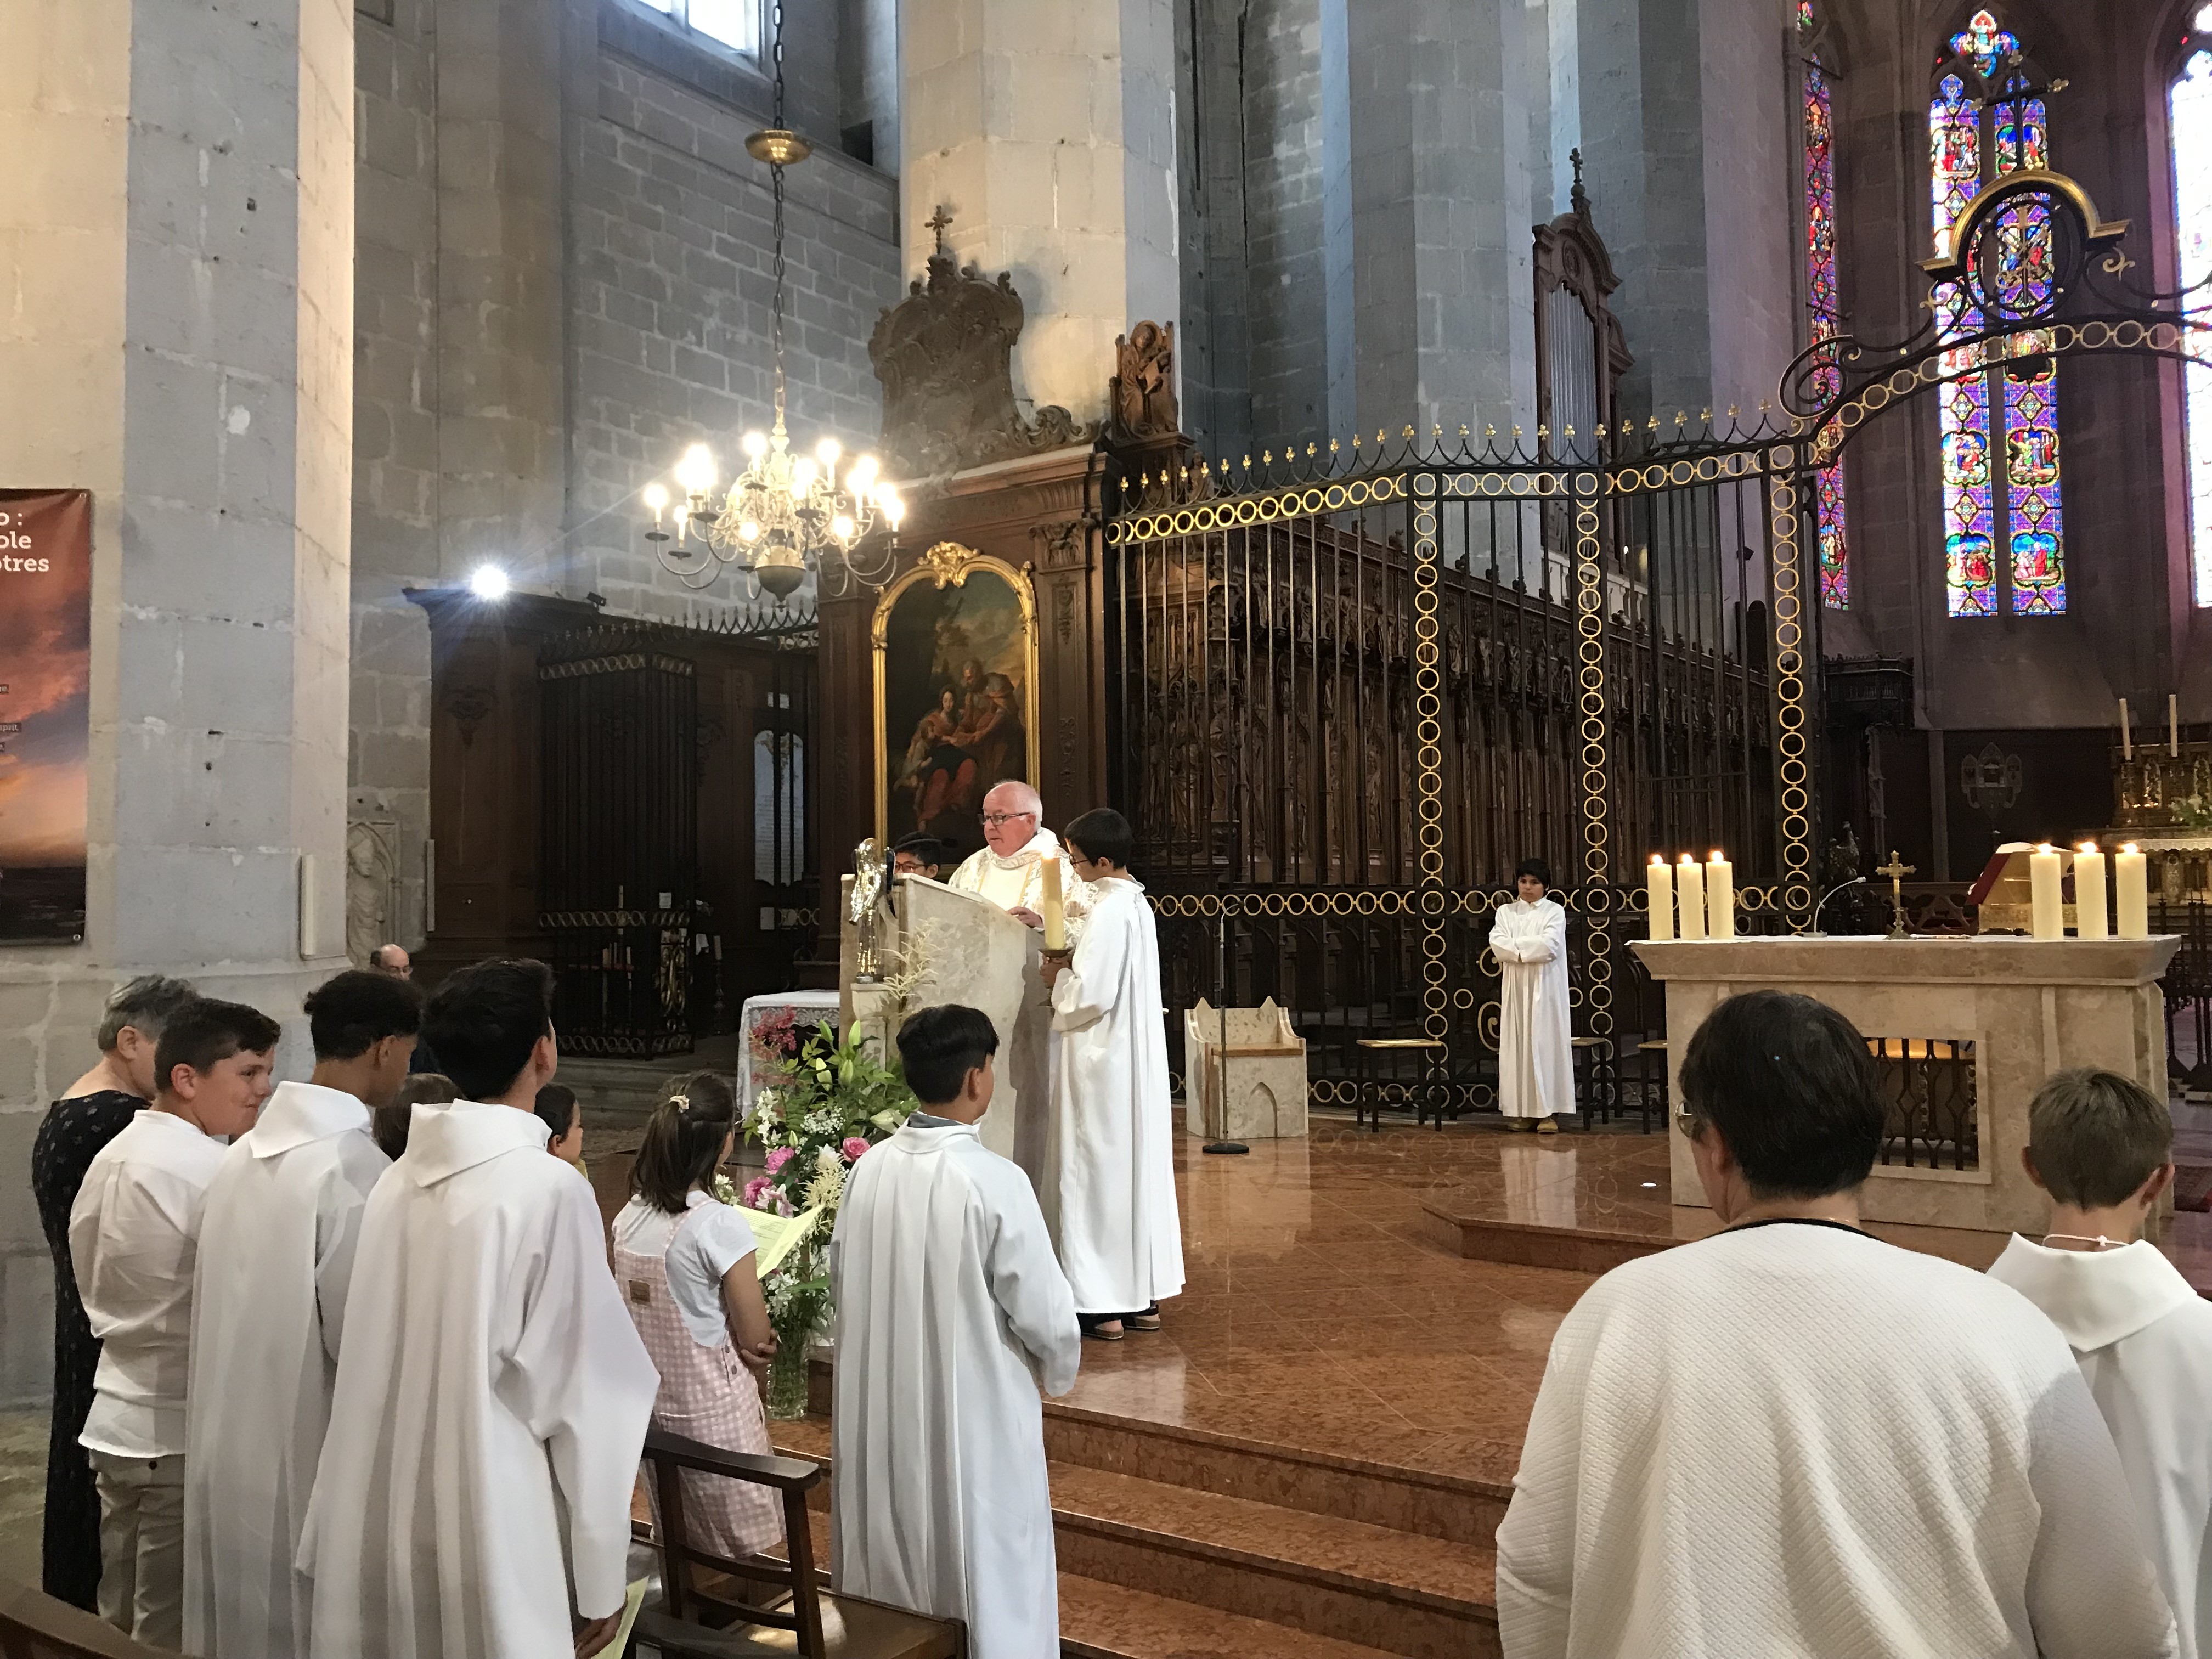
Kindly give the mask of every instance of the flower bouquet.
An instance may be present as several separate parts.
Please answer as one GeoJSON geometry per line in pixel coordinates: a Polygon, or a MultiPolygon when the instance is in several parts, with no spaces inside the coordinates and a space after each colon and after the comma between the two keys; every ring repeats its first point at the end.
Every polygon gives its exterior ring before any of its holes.
{"type": "Polygon", "coordinates": [[[917,1105],[897,1069],[877,1058],[856,1030],[841,1041],[832,1025],[824,1021],[781,1068],[780,1080],[760,1092],[744,1125],[746,1136],[766,1147],[765,1169],[738,1191],[723,1177],[721,1197],[747,1210],[787,1218],[763,1285],[779,1346],[768,1379],[767,1404],[770,1417],[792,1418],[805,1414],[808,1345],[828,1321],[831,1297],[826,1254],[850,1167],[870,1146],[896,1130],[917,1105]]]}

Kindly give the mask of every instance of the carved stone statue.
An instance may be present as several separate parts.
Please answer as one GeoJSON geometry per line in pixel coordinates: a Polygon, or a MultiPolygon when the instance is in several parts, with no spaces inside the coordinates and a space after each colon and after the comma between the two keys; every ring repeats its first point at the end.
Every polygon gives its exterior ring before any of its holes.
{"type": "Polygon", "coordinates": [[[869,342],[869,356],[884,393],[883,452],[890,475],[908,479],[943,474],[1093,440],[1097,423],[1078,423],[1066,409],[1054,405],[1040,408],[1033,422],[1018,412],[1011,383],[1011,352],[1022,331],[1025,310],[1006,271],[992,283],[973,265],[959,269],[942,241],[948,218],[941,209],[931,222],[939,237],[924,278],[911,283],[908,299],[883,313],[869,342]]]}
{"type": "Polygon", "coordinates": [[[1117,364],[1111,391],[1112,432],[1116,440],[1128,441],[1175,435],[1179,430],[1179,410],[1174,380],[1174,323],[1161,325],[1148,320],[1139,323],[1130,334],[1116,337],[1117,364]]]}

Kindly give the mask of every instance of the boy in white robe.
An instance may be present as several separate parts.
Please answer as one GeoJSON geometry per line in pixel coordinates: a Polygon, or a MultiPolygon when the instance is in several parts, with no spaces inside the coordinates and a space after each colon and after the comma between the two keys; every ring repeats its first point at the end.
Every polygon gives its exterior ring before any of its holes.
{"type": "Polygon", "coordinates": [[[1575,1112],[1565,910],[1547,896],[1552,878],[1541,860],[1524,860],[1516,873],[1517,897],[1495,913],[1488,942],[1500,971],[1499,1107],[1508,1129],[1557,1133],[1556,1115],[1575,1112]]]}
{"type": "Polygon", "coordinates": [[[838,1346],[833,1429],[832,1573],[838,1589],[919,1612],[966,1620],[969,1659],[1047,1659],[1059,1652],[1056,1565],[1038,1390],[1062,1395],[1075,1382],[1081,1342],[1073,1301],[1027,1176],[982,1146],[975,1127],[991,1101],[996,1036],[988,1015],[951,1004],[915,1013],[897,1036],[907,1082],[923,1108],[852,1166],[830,1249],[838,1346]]]}
{"type": "Polygon", "coordinates": [[[1507,1659],[2165,1659],[2175,1652],[2174,1625],[2140,1536],[2114,1445],[2063,1340],[2024,1297],[1960,1266],[1882,1243],[1858,1229],[1858,1195],[1881,1141],[1885,1108],[1864,1040],[1838,1012],[1806,997],[1762,990],[1724,1000],[1692,1036],[1680,1068],[1683,1128],[1705,1194],[1726,1231],[1615,1268],[1583,1296],[1556,1334],[1496,1550],[1498,1620],[1507,1659]]]}
{"type": "Polygon", "coordinates": [[[1121,813],[1103,809],[1083,815],[1068,826],[1065,838],[1077,876],[1094,893],[1090,919],[1069,959],[1044,958],[1040,971],[1052,991],[1051,1099],[1057,1126],[1060,1258],[1085,1334],[1106,1340],[1122,1340],[1126,1329],[1160,1329],[1159,1299],[1180,1294],[1185,1276],[1174,1176],[1174,1133],[1155,923],[1140,884],[1127,873],[1133,833],[1121,813]]]}
{"type": "Polygon", "coordinates": [[[545,1155],[549,1134],[534,1103],[556,1067],[550,969],[533,961],[488,961],[450,975],[429,1000],[422,1032],[465,1097],[416,1109],[405,1152],[373,1191],[362,1218],[331,1415],[298,1561],[312,1580],[312,1659],[588,1659],[614,1639],[625,1597],[631,1496],[658,1378],[611,1279],[602,1222],[590,1186],[569,1164],[545,1155]]]}
{"type": "Polygon", "coordinates": [[[99,1613],[147,1646],[173,1649],[181,1645],[188,1389],[195,1262],[209,1185],[226,1155],[222,1139],[246,1133],[269,1091],[280,1027],[255,1008],[202,999],[186,1003],[167,1018],[155,1051],[156,1097],[92,1159],[70,1213],[69,1237],[76,1283],[94,1334],[102,1340],[93,1404],[80,1438],[91,1459],[101,1507],[99,1613]]]}
{"type": "Polygon", "coordinates": [[[349,969],[325,982],[304,1000],[316,1062],[309,1081],[281,1083],[249,1132],[232,1144],[209,1187],[195,1279],[185,1492],[185,1652],[222,1659],[291,1659],[306,1650],[307,1583],[293,1567],[325,1430],[362,1213],[371,1189],[391,1164],[371,1136],[371,1107],[388,1101],[404,1080],[422,1019],[422,994],[409,981],[388,974],[349,969]]]}
{"type": "Polygon", "coordinates": [[[2177,1617],[2181,1659],[2198,1659],[2212,1628],[2212,1570],[2208,1570],[2207,1541],[2212,1532],[2212,1310],[2156,1246],[2140,1237],[2145,1221],[2172,1176],[2171,1114],[2167,1106],[2130,1079],[2106,1071],[2075,1070],[2053,1075],[2030,1103],[2027,1173],[2052,1195],[2050,1231],[2040,1244],[2014,1236],[1989,1275],[2018,1290],[2051,1317],[2068,1342],[2113,1436],[2162,1587],[2177,1617]]]}

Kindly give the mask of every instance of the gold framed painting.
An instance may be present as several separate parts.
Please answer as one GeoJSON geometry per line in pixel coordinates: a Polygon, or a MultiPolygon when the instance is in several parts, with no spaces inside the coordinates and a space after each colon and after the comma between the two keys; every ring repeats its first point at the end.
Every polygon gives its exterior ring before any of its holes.
{"type": "Polygon", "coordinates": [[[940,541],[884,592],[874,614],[872,633],[874,679],[876,827],[879,844],[889,846],[916,830],[933,834],[959,857],[981,845],[981,798],[996,784],[1012,780],[1036,785],[1040,774],[1037,703],[1037,643],[1034,589],[1028,569],[955,543],[940,541]]]}

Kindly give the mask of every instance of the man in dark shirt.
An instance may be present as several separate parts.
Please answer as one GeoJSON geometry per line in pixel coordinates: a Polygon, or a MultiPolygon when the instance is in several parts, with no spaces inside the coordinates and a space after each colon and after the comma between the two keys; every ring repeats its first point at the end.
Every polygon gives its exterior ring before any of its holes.
{"type": "Polygon", "coordinates": [[[77,1291],[68,1239],[69,1217],[89,1163],[152,1098],[155,1091],[155,1048],[166,1019],[198,994],[185,980],[149,974],[130,981],[109,995],[97,1036],[102,1058],[50,1107],[34,1140],[31,1160],[32,1187],[55,1268],[55,1360],[43,1541],[43,1588],[46,1593],[94,1613],[100,1574],[100,1508],[88,1455],[78,1443],[93,1398],[100,1343],[94,1337],[77,1291]]]}

